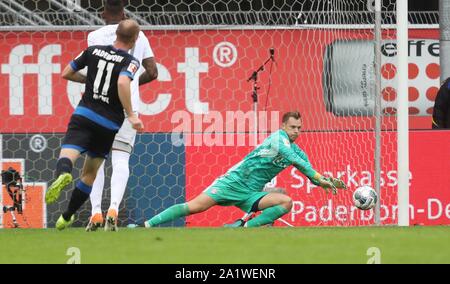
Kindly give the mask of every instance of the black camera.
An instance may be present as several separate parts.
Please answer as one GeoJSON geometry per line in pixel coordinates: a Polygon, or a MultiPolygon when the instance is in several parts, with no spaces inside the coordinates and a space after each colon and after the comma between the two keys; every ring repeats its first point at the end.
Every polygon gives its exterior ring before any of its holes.
{"type": "Polygon", "coordinates": [[[8,186],[12,185],[15,186],[19,180],[20,182],[22,178],[21,179],[20,173],[13,168],[9,166],[8,170],[4,170],[1,172],[2,180],[2,184],[8,186]]]}
{"type": "Polygon", "coordinates": [[[19,172],[11,167],[6,170],[1,171],[2,184],[6,186],[6,189],[13,202],[13,206],[3,206],[3,213],[11,212],[13,218],[14,226],[18,227],[15,217],[14,213],[16,210],[19,215],[23,213],[22,207],[23,208],[22,204],[23,198],[23,187],[22,178],[19,172]]]}

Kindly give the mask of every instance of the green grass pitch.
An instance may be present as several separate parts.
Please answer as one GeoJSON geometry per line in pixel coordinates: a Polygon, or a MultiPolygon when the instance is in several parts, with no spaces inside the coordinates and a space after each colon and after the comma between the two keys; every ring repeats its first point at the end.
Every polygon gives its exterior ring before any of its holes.
{"type": "Polygon", "coordinates": [[[450,226],[437,226],[435,227],[347,227],[281,228],[234,229],[228,228],[186,228],[122,229],[118,232],[108,232],[100,231],[87,233],[82,228],[73,228],[60,232],[54,229],[8,229],[0,230],[0,263],[66,263],[72,255],[67,255],[69,247],[79,248],[81,263],[151,263],[174,264],[228,264],[329,263],[366,263],[374,255],[367,255],[368,249],[374,247],[379,249],[381,263],[450,263],[450,226]]]}

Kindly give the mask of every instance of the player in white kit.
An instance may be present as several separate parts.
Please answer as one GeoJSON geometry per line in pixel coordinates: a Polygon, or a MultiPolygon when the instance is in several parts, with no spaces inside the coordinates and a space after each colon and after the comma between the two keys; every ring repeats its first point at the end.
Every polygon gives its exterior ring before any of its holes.
{"type": "MultiPolygon", "coordinates": [[[[116,231],[119,207],[125,191],[129,176],[129,159],[135,142],[136,132],[131,126],[126,118],[116,137],[113,143],[111,155],[112,165],[111,188],[111,199],[105,222],[105,230],[116,231]]],[[[138,113],[139,97],[139,86],[157,79],[158,73],[153,52],[148,40],[141,30],[134,48],[128,52],[140,61],[142,70],[138,70],[137,74],[141,74],[138,80],[133,80],[131,84],[131,98],[133,111],[138,113]]],[[[88,46],[112,44],[116,38],[116,33],[117,25],[121,20],[125,18],[124,9],[122,0],[105,0],[104,10],[102,16],[107,25],[90,33],[87,40],[88,46]]],[[[102,226],[104,220],[101,207],[102,195],[105,177],[103,164],[99,169],[90,195],[90,199],[92,207],[92,213],[86,231],[93,231],[102,226]]]]}

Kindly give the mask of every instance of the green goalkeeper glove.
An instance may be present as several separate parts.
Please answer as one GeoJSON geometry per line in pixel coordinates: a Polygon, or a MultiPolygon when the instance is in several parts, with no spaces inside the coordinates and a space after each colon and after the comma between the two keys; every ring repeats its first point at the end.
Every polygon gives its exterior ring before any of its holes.
{"type": "Polygon", "coordinates": [[[337,178],[330,177],[327,179],[331,180],[331,181],[335,187],[339,189],[343,189],[346,190],[347,188],[347,187],[344,181],[341,180],[337,178]]]}
{"type": "Polygon", "coordinates": [[[321,177],[319,180],[319,185],[328,193],[330,188],[332,191],[332,193],[333,195],[337,194],[337,189],[347,189],[347,188],[344,182],[341,180],[337,178],[329,177],[321,177]]]}

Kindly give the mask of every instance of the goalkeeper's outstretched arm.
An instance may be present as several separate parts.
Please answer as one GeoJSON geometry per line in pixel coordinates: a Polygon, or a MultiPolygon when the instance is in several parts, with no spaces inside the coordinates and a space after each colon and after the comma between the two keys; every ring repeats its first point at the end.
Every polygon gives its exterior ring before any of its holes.
{"type": "Polygon", "coordinates": [[[328,192],[330,188],[333,194],[337,194],[337,188],[346,189],[345,183],[338,179],[330,177],[325,177],[317,171],[313,169],[308,159],[304,159],[291,148],[289,140],[280,133],[279,137],[272,142],[272,147],[284,158],[294,165],[294,166],[311,180],[313,184],[320,186],[328,192]]]}
{"type": "MultiPolygon", "coordinates": [[[[320,178],[325,179],[326,183],[327,186],[329,181],[330,182],[334,185],[335,188],[343,189],[347,189],[347,188],[344,182],[341,180],[337,178],[329,177],[323,177],[323,176],[320,178]]],[[[299,149],[297,145],[294,145],[294,148],[297,154],[304,160],[309,164],[310,164],[310,162],[307,155],[303,151],[299,149]]],[[[323,186],[319,183],[321,182],[319,178],[319,180],[314,180],[310,179],[313,184],[320,186],[323,186]]],[[[333,193],[336,193],[335,189],[334,191],[333,189],[333,193]]],[[[332,189],[334,188],[332,187],[331,187],[332,189]]]]}

